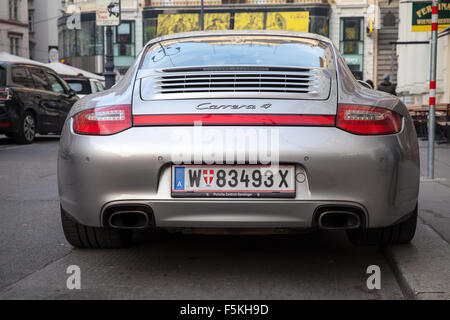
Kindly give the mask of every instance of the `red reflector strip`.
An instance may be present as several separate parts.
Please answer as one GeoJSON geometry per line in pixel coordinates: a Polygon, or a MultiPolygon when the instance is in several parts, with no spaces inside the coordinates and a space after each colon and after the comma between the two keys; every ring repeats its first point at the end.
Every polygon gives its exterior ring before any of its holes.
{"type": "Polygon", "coordinates": [[[436,81],[430,81],[430,89],[436,89],[436,81]]]}
{"type": "Polygon", "coordinates": [[[438,14],[438,6],[432,6],[432,14],[438,14]]]}
{"type": "Polygon", "coordinates": [[[161,125],[172,126],[180,125],[187,126],[193,125],[197,122],[201,122],[202,125],[244,125],[289,126],[335,126],[335,115],[290,115],[258,114],[186,114],[182,115],[178,114],[176,115],[134,115],[134,126],[163,126],[161,125]]]}
{"type": "Polygon", "coordinates": [[[0,127],[9,127],[10,125],[10,123],[6,122],[0,122],[0,127]]]}

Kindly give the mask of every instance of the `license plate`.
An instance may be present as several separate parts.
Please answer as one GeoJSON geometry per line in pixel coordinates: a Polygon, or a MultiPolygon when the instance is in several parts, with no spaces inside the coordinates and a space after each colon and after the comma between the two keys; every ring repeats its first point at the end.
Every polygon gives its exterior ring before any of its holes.
{"type": "Polygon", "coordinates": [[[295,196],[295,169],[294,165],[281,165],[277,167],[252,165],[254,166],[244,165],[176,165],[172,167],[172,197],[245,197],[290,198],[295,196]]]}

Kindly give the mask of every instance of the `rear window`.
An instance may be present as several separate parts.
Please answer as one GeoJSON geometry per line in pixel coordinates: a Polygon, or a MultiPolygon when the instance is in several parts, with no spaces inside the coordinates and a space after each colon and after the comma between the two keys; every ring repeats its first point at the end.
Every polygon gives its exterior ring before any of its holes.
{"type": "Polygon", "coordinates": [[[142,69],[199,66],[246,65],[304,67],[309,68],[318,67],[334,69],[332,52],[326,43],[316,40],[303,38],[272,36],[209,36],[203,37],[172,40],[159,42],[148,48],[141,67],[142,69]]]}
{"type": "Polygon", "coordinates": [[[78,94],[91,94],[91,89],[89,80],[75,79],[65,79],[65,80],[70,87],[78,94]]]}

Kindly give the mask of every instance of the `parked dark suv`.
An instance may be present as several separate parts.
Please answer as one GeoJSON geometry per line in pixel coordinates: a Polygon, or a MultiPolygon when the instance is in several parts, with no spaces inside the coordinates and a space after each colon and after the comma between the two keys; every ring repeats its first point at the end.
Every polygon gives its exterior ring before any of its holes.
{"type": "Polygon", "coordinates": [[[5,134],[19,143],[31,143],[34,139],[36,133],[42,134],[55,133],[60,133],[64,124],[66,117],[72,106],[78,99],[75,92],[52,70],[43,66],[28,64],[8,62],[0,62],[0,134],[5,134]]]}

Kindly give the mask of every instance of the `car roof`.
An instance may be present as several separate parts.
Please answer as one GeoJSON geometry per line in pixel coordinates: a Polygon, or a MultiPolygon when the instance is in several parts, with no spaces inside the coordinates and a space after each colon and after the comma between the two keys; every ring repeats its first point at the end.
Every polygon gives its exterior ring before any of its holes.
{"type": "Polygon", "coordinates": [[[36,67],[44,69],[52,73],[56,73],[54,70],[45,66],[36,64],[22,62],[6,61],[0,61],[0,65],[3,66],[13,66],[32,67],[36,67]]]}
{"type": "Polygon", "coordinates": [[[63,79],[67,81],[68,80],[86,81],[88,81],[92,80],[91,78],[79,77],[67,77],[63,76],[63,79]]]}
{"type": "Polygon", "coordinates": [[[162,36],[155,38],[148,42],[147,46],[161,41],[199,37],[206,36],[246,36],[250,35],[259,36],[278,36],[295,37],[311,39],[322,41],[327,43],[331,43],[331,40],[323,36],[317,34],[311,33],[291,31],[265,30],[216,30],[212,31],[198,31],[190,32],[178,33],[167,35],[162,36]]]}

